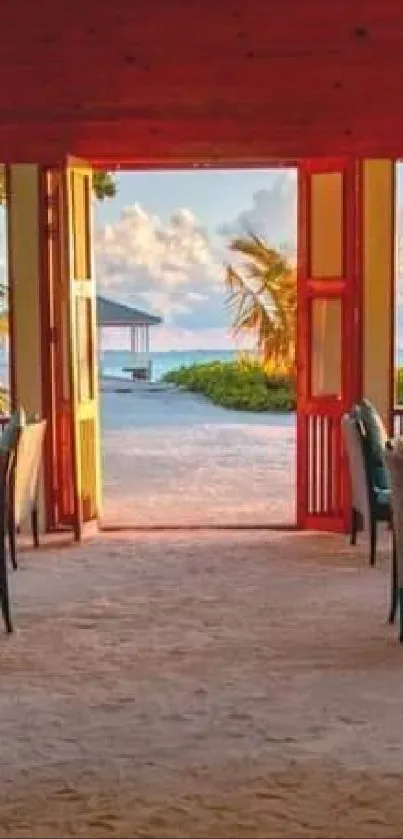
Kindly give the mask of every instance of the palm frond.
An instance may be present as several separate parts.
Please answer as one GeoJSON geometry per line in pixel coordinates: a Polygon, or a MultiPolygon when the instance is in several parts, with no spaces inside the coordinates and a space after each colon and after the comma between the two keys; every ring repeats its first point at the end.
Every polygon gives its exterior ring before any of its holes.
{"type": "Polygon", "coordinates": [[[294,271],[283,254],[268,246],[256,235],[250,233],[246,236],[235,238],[230,244],[230,250],[242,258],[241,268],[237,269],[232,265],[226,265],[225,280],[227,292],[226,301],[231,313],[234,333],[248,331],[254,335],[257,349],[265,362],[269,360],[292,366],[294,362],[296,329],[296,277],[294,271]]]}

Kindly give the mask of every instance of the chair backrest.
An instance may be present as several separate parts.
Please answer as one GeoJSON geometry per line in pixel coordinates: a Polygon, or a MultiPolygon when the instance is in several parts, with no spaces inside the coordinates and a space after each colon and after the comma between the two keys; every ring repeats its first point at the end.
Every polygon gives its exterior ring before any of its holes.
{"type": "Polygon", "coordinates": [[[15,458],[15,448],[10,447],[9,449],[3,448],[5,449],[0,448],[0,514],[2,518],[3,526],[5,520],[4,518],[8,502],[10,489],[12,482],[12,475],[15,458]]]}
{"type": "Polygon", "coordinates": [[[389,471],[392,489],[391,498],[393,521],[393,528],[396,541],[397,555],[398,583],[399,587],[403,587],[403,452],[396,449],[391,445],[386,451],[386,461],[389,471]]]}
{"type": "Polygon", "coordinates": [[[342,418],[341,423],[342,432],[348,457],[352,502],[355,509],[362,515],[364,528],[365,530],[369,530],[370,522],[370,489],[368,485],[367,471],[366,467],[363,444],[358,420],[355,415],[346,413],[342,418]]]}
{"type": "Polygon", "coordinates": [[[20,525],[31,512],[36,500],[44,436],[46,427],[46,419],[25,425],[20,431],[17,446],[14,467],[13,485],[14,499],[14,514],[16,527],[20,525]]]}
{"type": "Polygon", "coordinates": [[[18,408],[8,419],[7,423],[3,427],[0,437],[0,452],[2,453],[10,451],[11,449],[15,449],[18,443],[19,435],[21,430],[26,424],[26,416],[25,412],[22,408],[18,408]]]}
{"type": "Polygon", "coordinates": [[[387,440],[387,433],[381,417],[374,405],[365,397],[354,409],[352,413],[356,413],[360,421],[364,431],[363,437],[364,453],[369,474],[369,478],[372,487],[377,487],[380,489],[390,489],[390,477],[385,458],[385,448],[387,440]]]}

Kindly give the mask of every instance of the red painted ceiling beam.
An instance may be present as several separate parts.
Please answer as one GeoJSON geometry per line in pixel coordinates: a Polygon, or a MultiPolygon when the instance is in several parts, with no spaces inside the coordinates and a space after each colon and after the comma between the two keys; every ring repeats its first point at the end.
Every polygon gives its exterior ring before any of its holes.
{"type": "Polygon", "coordinates": [[[401,82],[403,75],[403,33],[401,0],[269,0],[232,0],[231,5],[204,0],[88,0],[57,4],[50,0],[15,0],[0,7],[0,160],[56,160],[70,153],[101,161],[162,165],[166,160],[181,166],[183,161],[221,163],[243,160],[255,161],[341,154],[387,156],[403,156],[403,130],[401,82]]]}
{"type": "Polygon", "coordinates": [[[28,128],[15,125],[8,128],[0,126],[0,161],[53,163],[70,154],[98,163],[102,161],[112,166],[119,164],[160,165],[169,161],[181,165],[186,161],[189,166],[193,163],[230,164],[244,160],[261,164],[281,160],[294,161],[300,157],[333,156],[343,155],[403,157],[403,114],[396,113],[394,120],[382,121],[374,128],[370,122],[357,128],[335,123],[288,127],[263,121],[254,124],[223,120],[161,123],[150,126],[147,122],[114,124],[86,124],[82,125],[49,123],[28,128]]]}

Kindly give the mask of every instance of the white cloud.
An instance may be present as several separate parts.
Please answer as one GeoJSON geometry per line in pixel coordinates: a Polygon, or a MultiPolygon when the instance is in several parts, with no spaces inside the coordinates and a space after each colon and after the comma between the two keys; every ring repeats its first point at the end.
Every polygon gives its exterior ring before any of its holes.
{"type": "Polygon", "coordinates": [[[217,231],[220,235],[212,237],[189,208],[176,210],[166,223],[137,203],[124,209],[116,223],[107,224],[96,232],[95,245],[98,283],[102,292],[124,302],[147,309],[161,315],[168,326],[195,330],[227,327],[228,317],[224,304],[224,262],[228,261],[227,242],[232,236],[252,230],[277,246],[286,246],[294,253],[296,238],[296,174],[291,170],[278,173],[269,189],[260,190],[254,194],[251,206],[217,231]]]}
{"type": "Polygon", "coordinates": [[[95,247],[99,288],[115,297],[134,301],[142,298],[151,300],[157,311],[165,317],[172,317],[175,311],[182,312],[205,297],[222,290],[223,272],[219,255],[215,250],[207,232],[188,208],[175,211],[165,225],[156,215],[150,215],[139,203],[123,210],[116,223],[106,225],[95,233],[95,247]]]}
{"type": "MultiPolygon", "coordinates": [[[[161,315],[164,321],[163,326],[154,329],[152,335],[153,348],[204,346],[226,346],[229,341],[227,330],[228,316],[224,306],[224,279],[223,256],[218,243],[214,246],[207,232],[189,209],[181,209],[174,212],[166,224],[157,216],[149,213],[138,204],[124,209],[117,221],[96,231],[95,248],[98,288],[103,293],[128,304],[161,315]]],[[[103,344],[116,345],[126,338],[112,333],[103,337],[103,344]]]]}
{"type": "Polygon", "coordinates": [[[281,172],[275,177],[271,188],[258,191],[254,194],[251,206],[223,227],[212,237],[189,208],[176,210],[166,222],[137,203],[123,210],[115,223],[105,225],[95,232],[95,246],[98,286],[101,291],[115,299],[160,314],[164,320],[164,327],[180,341],[187,341],[186,330],[193,336],[193,344],[213,339],[212,330],[218,330],[213,340],[228,341],[228,312],[225,306],[224,264],[229,258],[227,243],[232,236],[252,230],[278,246],[288,244],[290,251],[295,247],[296,227],[296,180],[294,172],[281,172]]]}
{"type": "Polygon", "coordinates": [[[254,193],[251,207],[241,212],[231,221],[222,225],[218,232],[227,239],[250,232],[261,237],[272,246],[285,248],[290,254],[296,253],[297,235],[297,178],[296,171],[292,169],[276,173],[271,187],[260,190],[254,193]]]}

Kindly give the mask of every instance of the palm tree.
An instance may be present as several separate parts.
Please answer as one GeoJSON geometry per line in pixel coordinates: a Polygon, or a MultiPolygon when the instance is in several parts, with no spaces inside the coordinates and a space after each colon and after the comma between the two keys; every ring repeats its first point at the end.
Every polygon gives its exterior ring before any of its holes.
{"type": "Polygon", "coordinates": [[[116,196],[116,181],[114,176],[110,172],[102,170],[93,170],[93,192],[98,200],[102,201],[106,198],[110,198],[116,196]]]}
{"type": "Polygon", "coordinates": [[[238,269],[227,263],[226,270],[227,303],[232,317],[232,327],[235,334],[248,333],[254,338],[257,351],[265,365],[270,364],[275,368],[290,372],[294,370],[295,360],[296,326],[296,272],[285,255],[265,244],[261,238],[251,232],[246,235],[235,238],[229,245],[231,251],[244,258],[238,269]]]}

